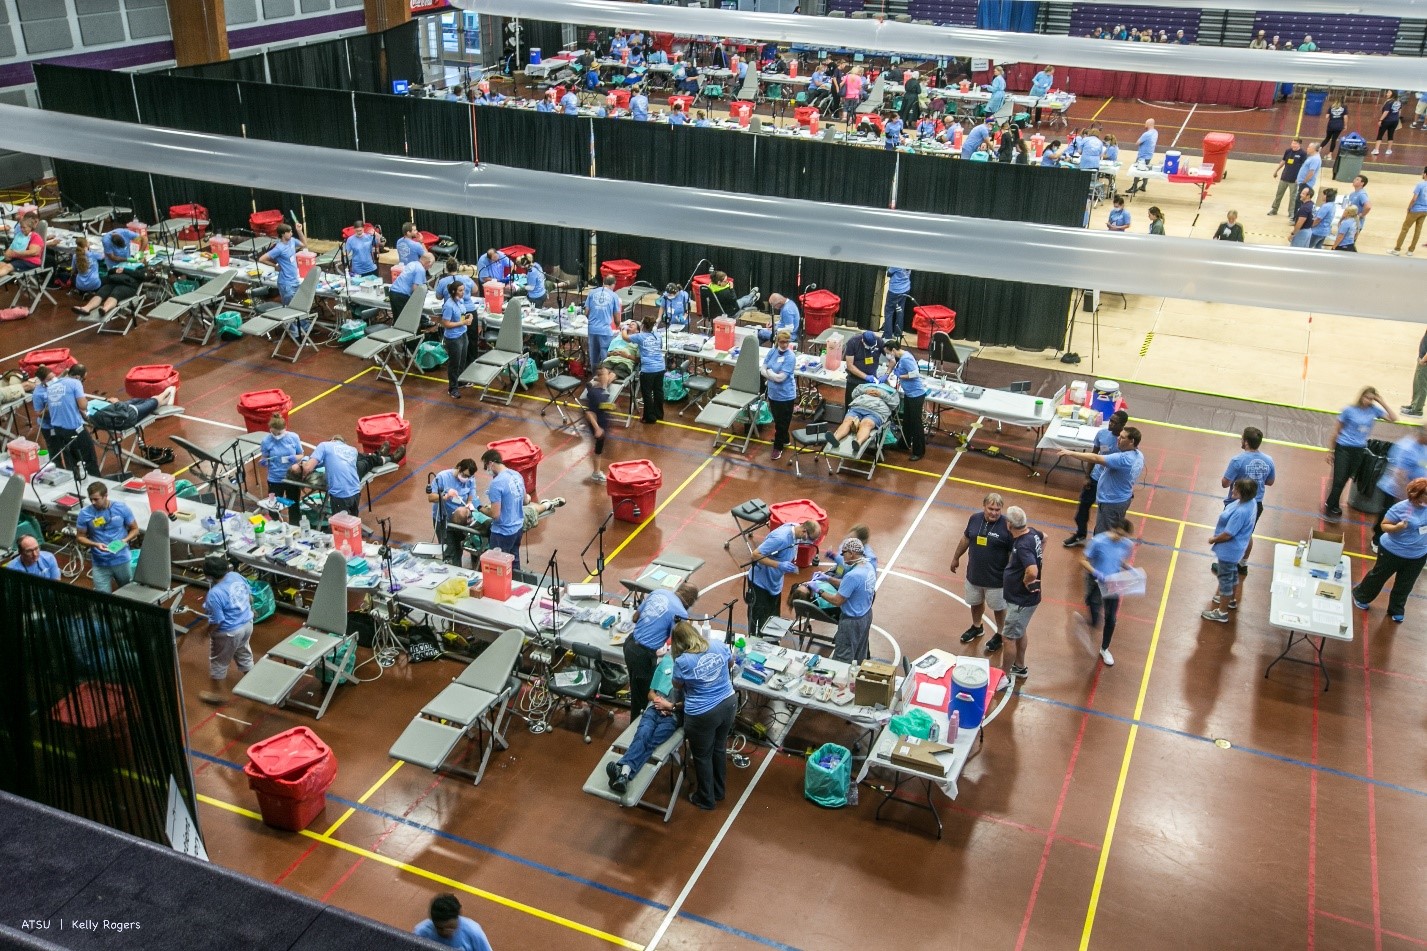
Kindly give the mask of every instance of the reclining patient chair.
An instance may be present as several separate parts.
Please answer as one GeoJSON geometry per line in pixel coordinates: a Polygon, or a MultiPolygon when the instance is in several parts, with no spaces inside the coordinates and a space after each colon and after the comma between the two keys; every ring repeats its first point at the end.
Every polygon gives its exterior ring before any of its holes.
{"type": "Polygon", "coordinates": [[[387,379],[401,386],[411,371],[415,357],[414,342],[421,339],[420,327],[425,303],[425,294],[412,294],[392,326],[371,330],[346,348],[343,352],[361,359],[372,359],[379,368],[377,380],[387,379]]]}
{"type": "Polygon", "coordinates": [[[182,318],[184,322],[180,338],[183,342],[194,341],[206,346],[215,328],[216,315],[226,298],[228,289],[238,273],[237,269],[230,268],[201,285],[197,290],[176,296],[155,306],[147,315],[148,319],[172,322],[182,318]]]}
{"type": "Polygon", "coordinates": [[[728,387],[709,401],[696,419],[696,423],[715,428],[714,449],[724,444],[730,447],[738,446],[738,451],[746,453],[756,428],[756,408],[763,398],[760,390],[759,353],[755,338],[746,338],[738,357],[728,387]],[[746,420],[746,429],[741,441],[730,434],[726,437],[725,433],[741,420],[746,420]]]}
{"type": "Polygon", "coordinates": [[[634,719],[596,765],[582,788],[587,793],[618,804],[624,808],[642,807],[662,814],[664,822],[668,823],[677,804],[685,776],[686,765],[682,752],[685,737],[683,728],[679,727],[661,744],[652,751],[647,761],[631,777],[623,794],[614,791],[609,785],[607,766],[623,757],[636,735],[639,722],[634,719]],[[666,766],[670,766],[668,799],[647,798],[647,794],[658,775],[666,766]]]}
{"type": "Polygon", "coordinates": [[[389,750],[389,757],[439,772],[443,770],[471,776],[474,784],[479,784],[494,748],[506,749],[508,745],[502,731],[507,717],[510,699],[520,687],[516,668],[524,641],[522,631],[511,629],[504,632],[457,677],[418,713],[389,750]],[[455,749],[474,730],[481,748],[480,765],[474,770],[445,765],[455,749]]]}
{"type": "Polygon", "coordinates": [[[164,512],[154,512],[150,516],[132,580],[115,591],[116,596],[148,604],[158,604],[176,592],[172,583],[169,519],[164,512]]]}
{"type": "Polygon", "coordinates": [[[509,405],[520,385],[518,364],[525,351],[523,333],[523,309],[520,299],[512,299],[506,303],[501,325],[494,347],[477,358],[460,374],[459,383],[481,388],[481,400],[490,392],[492,384],[503,374],[509,374],[510,388],[504,400],[504,405],[509,405]]]}
{"type": "Polygon", "coordinates": [[[317,346],[311,339],[312,330],[316,323],[315,312],[316,295],[321,272],[315,267],[310,270],[291,300],[290,304],[265,311],[254,316],[240,325],[239,330],[243,335],[268,337],[276,331],[278,338],[271,356],[277,359],[289,337],[295,341],[295,349],[291,356],[282,356],[294,364],[305,349],[318,350],[317,346]]]}
{"type": "Polygon", "coordinates": [[[233,689],[236,695],[277,707],[297,706],[314,712],[317,720],[323,716],[339,684],[344,681],[347,656],[356,649],[357,634],[348,632],[347,605],[347,571],[346,558],[334,551],[326,559],[318,586],[312,601],[306,624],[267,652],[233,689]],[[309,676],[330,680],[319,704],[295,700],[291,696],[299,683],[309,676]]]}

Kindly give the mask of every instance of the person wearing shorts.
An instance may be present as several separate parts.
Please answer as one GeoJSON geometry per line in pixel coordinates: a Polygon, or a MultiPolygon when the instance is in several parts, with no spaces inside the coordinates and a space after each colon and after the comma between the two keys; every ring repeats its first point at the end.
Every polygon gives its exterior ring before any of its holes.
{"type": "Polygon", "coordinates": [[[960,636],[961,644],[967,644],[982,636],[984,612],[989,608],[994,615],[996,632],[984,648],[987,654],[999,649],[1005,623],[1006,605],[1002,587],[1005,568],[1010,554],[1012,539],[1007,523],[1003,517],[1003,500],[999,494],[992,492],[984,497],[982,511],[973,514],[969,519],[950,566],[953,575],[958,571],[962,558],[970,555],[964,587],[964,599],[971,611],[972,625],[960,636]]]}
{"type": "Polygon", "coordinates": [[[613,407],[609,394],[609,388],[614,378],[613,371],[606,365],[593,368],[593,379],[586,388],[582,401],[583,414],[593,436],[594,450],[591,457],[593,469],[589,478],[592,482],[605,483],[607,478],[603,470],[602,462],[609,423],[609,412],[613,407]]]}
{"type": "Polygon", "coordinates": [[[1238,607],[1238,590],[1241,580],[1238,565],[1251,538],[1257,518],[1256,497],[1259,485],[1253,478],[1238,478],[1233,484],[1234,499],[1227,503],[1216,524],[1215,533],[1209,540],[1215,559],[1213,570],[1218,580],[1218,587],[1210,608],[1200,613],[1204,619],[1226,624],[1230,618],[1228,611],[1238,607]]]}
{"type": "Polygon", "coordinates": [[[1018,505],[1007,508],[1005,515],[1012,541],[1011,550],[1003,576],[1003,589],[1007,604],[1005,625],[1001,635],[1010,644],[1003,655],[1003,671],[1006,675],[997,689],[1007,689],[1014,678],[1025,679],[1029,674],[1026,659],[1028,625],[1041,600],[1041,574],[1043,565],[1044,533],[1028,526],[1026,513],[1018,505]]]}

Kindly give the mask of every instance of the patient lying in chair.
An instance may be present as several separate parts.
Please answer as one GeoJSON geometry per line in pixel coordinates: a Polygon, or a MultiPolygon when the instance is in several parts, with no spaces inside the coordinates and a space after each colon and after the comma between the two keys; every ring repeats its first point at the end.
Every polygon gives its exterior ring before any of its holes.
{"type": "Polygon", "coordinates": [[[884,382],[868,382],[857,387],[843,419],[835,431],[823,434],[828,447],[835,448],[856,428],[857,432],[852,441],[852,454],[861,457],[863,449],[875,430],[879,430],[886,425],[900,405],[900,397],[895,388],[884,382]]]}
{"type": "Polygon", "coordinates": [[[649,694],[649,703],[641,714],[635,736],[624,755],[606,766],[611,791],[624,795],[630,780],[648,760],[653,751],[674,733],[679,717],[676,704],[672,700],[672,656],[666,652],[655,668],[649,694]]]}

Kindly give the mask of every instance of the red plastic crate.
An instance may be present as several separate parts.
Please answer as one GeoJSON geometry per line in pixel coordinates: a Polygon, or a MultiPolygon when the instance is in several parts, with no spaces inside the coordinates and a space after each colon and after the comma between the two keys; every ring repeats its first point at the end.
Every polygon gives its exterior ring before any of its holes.
{"type": "MultiPolygon", "coordinates": [[[[185,218],[200,219],[204,221],[209,221],[209,214],[208,209],[195,203],[171,206],[168,210],[170,219],[185,218]]],[[[206,234],[208,227],[205,223],[195,228],[184,228],[177,234],[180,241],[201,241],[206,234]]]]}
{"type": "Polygon", "coordinates": [[[281,211],[275,210],[265,210],[251,214],[249,220],[251,230],[258,234],[270,237],[276,237],[277,227],[283,222],[283,215],[281,211]]]}
{"type": "Polygon", "coordinates": [[[119,734],[128,731],[123,718],[127,708],[127,700],[124,688],[119,685],[95,682],[86,682],[80,684],[54,706],[51,712],[51,719],[61,725],[95,731],[119,734]]]}
{"type": "Polygon", "coordinates": [[[177,387],[180,381],[180,375],[173,365],[140,365],[132,368],[125,377],[125,390],[131,398],[145,398],[156,397],[170,386],[177,387]]]}
{"type": "Polygon", "coordinates": [[[68,348],[52,348],[32,351],[23,356],[19,362],[19,367],[32,376],[40,366],[47,366],[56,373],[63,373],[78,362],[72,357],[71,352],[68,348]]]}
{"type": "Polygon", "coordinates": [[[536,249],[522,245],[512,245],[498,250],[512,261],[513,269],[513,273],[525,273],[527,269],[522,267],[515,263],[523,256],[528,255],[533,259],[536,253],[536,249]]]}
{"type": "Polygon", "coordinates": [[[525,483],[527,493],[534,498],[538,498],[536,486],[538,465],[543,458],[543,450],[524,437],[516,437],[497,441],[488,444],[487,448],[500,452],[504,464],[521,475],[525,483]]]}
{"type": "Polygon", "coordinates": [[[613,275],[616,279],[615,290],[632,285],[636,279],[641,266],[636,262],[624,259],[618,259],[600,263],[600,270],[601,279],[613,275]]]}
{"type": "Polygon", "coordinates": [[[684,113],[688,114],[692,108],[695,97],[691,95],[682,94],[678,95],[672,95],[668,97],[668,103],[671,109],[677,104],[682,104],[684,113]]]}
{"type": "Polygon", "coordinates": [[[289,778],[308,769],[332,756],[332,751],[316,734],[306,727],[298,726],[251,745],[248,749],[248,756],[260,777],[271,778],[289,778]]]}
{"type": "Polygon", "coordinates": [[[263,432],[267,430],[270,418],[275,413],[280,413],[286,421],[292,406],[291,398],[282,389],[269,389],[245,393],[240,396],[238,411],[243,416],[248,432],[263,432]]]}
{"type": "Polygon", "coordinates": [[[770,515],[769,528],[775,528],[788,524],[793,524],[809,520],[817,522],[820,527],[820,537],[827,534],[829,523],[828,513],[816,503],[808,499],[800,499],[781,502],[769,506],[770,515]]]}
{"type": "Polygon", "coordinates": [[[438,235],[425,231],[419,231],[418,236],[426,250],[430,250],[440,239],[438,235]]]}
{"type": "Polygon", "coordinates": [[[813,115],[818,112],[817,107],[811,106],[797,106],[794,111],[796,122],[801,126],[808,126],[813,115]]]}
{"type": "Polygon", "coordinates": [[[609,95],[613,100],[613,104],[615,108],[624,109],[628,109],[631,95],[630,90],[626,89],[616,89],[610,91],[609,95]]]}
{"type": "MultiPolygon", "coordinates": [[[[357,439],[363,453],[376,453],[384,442],[389,442],[392,448],[409,445],[411,435],[411,423],[395,413],[388,413],[359,418],[357,422],[357,439]]],[[[404,466],[407,460],[404,456],[397,464],[404,466]]]]}
{"type": "Polygon", "coordinates": [[[711,275],[707,274],[695,275],[688,290],[690,297],[690,309],[696,314],[702,316],[701,305],[702,289],[711,283],[711,275]]]}
{"type": "Polygon", "coordinates": [[[611,495],[632,495],[651,489],[656,489],[662,486],[662,471],[650,461],[641,459],[611,463],[607,468],[607,487],[611,495]]]}

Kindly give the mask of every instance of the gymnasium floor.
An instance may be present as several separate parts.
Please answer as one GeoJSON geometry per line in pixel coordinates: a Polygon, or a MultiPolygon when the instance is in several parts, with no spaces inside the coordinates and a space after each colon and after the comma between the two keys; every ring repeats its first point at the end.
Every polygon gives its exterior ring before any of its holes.
{"type": "MultiPolygon", "coordinates": [[[[1294,947],[1402,949],[1427,945],[1427,895],[1417,834],[1427,821],[1423,596],[1413,598],[1406,625],[1391,625],[1380,610],[1357,617],[1354,641],[1327,648],[1332,690],[1321,692],[1315,670],[1287,663],[1262,674],[1284,641],[1266,622],[1272,544],[1307,534],[1329,469],[1312,445],[1270,445],[1280,469],[1259,533],[1243,604],[1228,626],[1199,620],[1214,589],[1206,543],[1223,496],[1217,480],[1238,436],[1141,419],[1148,472],[1131,514],[1142,533],[1136,561],[1150,573],[1148,595],[1125,605],[1109,670],[1067,636],[1082,593],[1080,571],[1062,546],[1079,481],[1062,469],[1047,482],[1006,460],[956,452],[942,433],[917,465],[898,455],[871,480],[829,476],[813,461],[800,481],[759,442],[747,456],[710,450],[711,436],[671,411],[665,424],[614,430],[607,459],[651,458],[664,472],[658,511],[645,526],[611,523],[607,589],[666,549],[702,556],[703,610],[735,598],[728,510],[747,499],[813,498],[830,513],[834,534],[865,521],[885,570],[874,616],[896,645],[876,640],[875,653],[954,649],[968,618],[948,564],[961,529],[988,489],[1025,508],[1047,539],[1045,601],[1031,625],[1028,678],[965,771],[957,801],[939,800],[946,836],[937,842],[925,814],[893,805],[875,822],[876,778],[853,809],[825,812],[802,799],[803,759],[751,746],[748,769],[730,768],[730,798],[712,814],[681,804],[669,825],[582,794],[581,784],[624,722],[624,713],[583,745],[579,717],[537,737],[513,721],[510,750],[496,756],[480,787],[387,760],[386,750],[414,712],[460,669],[451,661],[389,668],[377,681],[341,689],[324,720],[236,701],[216,710],[195,699],[206,680],[206,639],[191,633],[179,645],[202,828],[214,861],[404,928],[417,922],[434,892],[455,890],[498,948],[839,948],[1294,947]],[[325,813],[301,836],[261,825],[240,768],[248,745],[297,724],[312,726],[334,748],[341,767],[325,813]]],[[[55,338],[91,367],[90,389],[117,393],[131,364],[171,362],[181,370],[184,417],[156,422],[150,441],[175,432],[211,444],[237,428],[239,393],[278,385],[293,397],[292,427],[310,443],[353,431],[357,417],[397,409],[396,393],[366,366],[330,349],[292,366],[271,361],[261,342],[242,340],[201,348],[176,343],[172,326],[147,322],[121,341],[77,328],[67,307],[4,326],[6,359],[55,338]]],[[[528,563],[540,565],[557,549],[563,575],[580,578],[579,552],[609,509],[604,488],[587,482],[589,442],[551,429],[528,397],[506,408],[446,397],[442,380],[411,379],[402,397],[415,434],[405,470],[375,485],[376,515],[391,516],[399,541],[430,539],[423,475],[517,434],[543,447],[538,493],[571,503],[531,534],[528,563]]],[[[804,716],[787,745],[794,750],[854,738],[840,721],[804,716]]],[[[978,430],[973,444],[1028,456],[1026,432],[978,430]]],[[[282,612],[254,635],[257,652],[280,640],[297,622],[282,612]]],[[[971,380],[995,384],[1022,371],[989,361],[972,365],[971,380]]],[[[1364,524],[1346,523],[1357,577],[1367,566],[1364,524]]],[[[1205,421],[1234,406],[1206,399],[1205,421]]]]}

